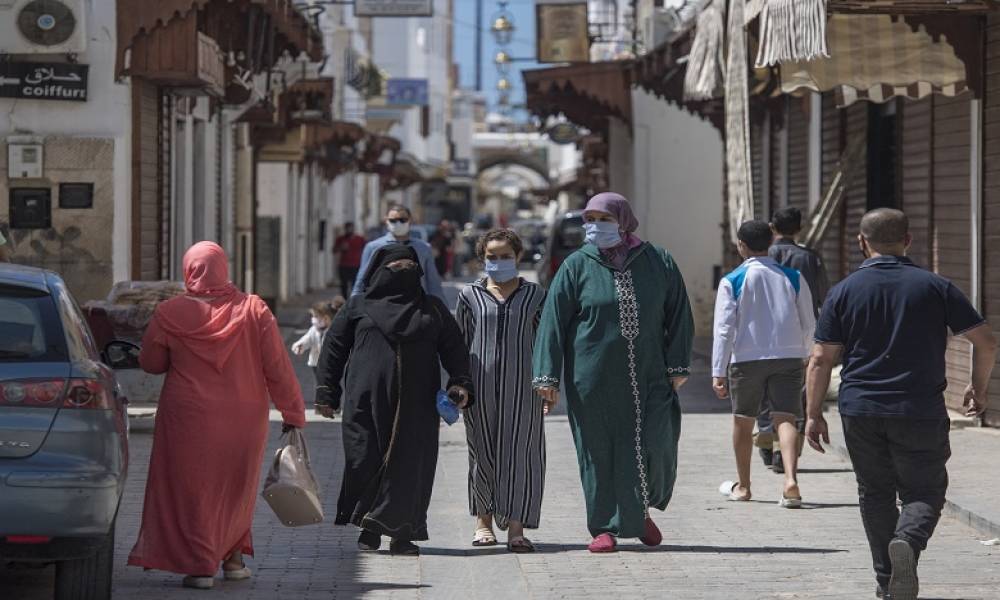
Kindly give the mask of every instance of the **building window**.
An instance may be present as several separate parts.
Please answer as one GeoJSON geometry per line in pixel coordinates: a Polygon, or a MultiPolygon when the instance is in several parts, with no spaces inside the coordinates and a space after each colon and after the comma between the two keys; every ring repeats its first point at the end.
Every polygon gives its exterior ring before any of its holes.
{"type": "Polygon", "coordinates": [[[897,104],[895,100],[883,105],[871,104],[868,108],[867,168],[867,210],[885,207],[898,209],[900,205],[899,188],[899,144],[898,139],[897,104]]]}
{"type": "Polygon", "coordinates": [[[421,117],[420,130],[421,136],[425,138],[429,137],[431,124],[430,108],[427,104],[421,107],[421,117]]]}

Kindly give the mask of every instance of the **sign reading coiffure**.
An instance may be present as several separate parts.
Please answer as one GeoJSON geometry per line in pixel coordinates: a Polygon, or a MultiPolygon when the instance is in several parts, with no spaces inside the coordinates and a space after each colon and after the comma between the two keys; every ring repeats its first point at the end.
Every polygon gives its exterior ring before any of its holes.
{"type": "Polygon", "coordinates": [[[410,17],[433,16],[433,0],[355,0],[355,15],[361,17],[410,17]]]}
{"type": "Polygon", "coordinates": [[[0,61],[0,97],[46,100],[87,101],[88,65],[64,63],[47,63],[0,61]]]}

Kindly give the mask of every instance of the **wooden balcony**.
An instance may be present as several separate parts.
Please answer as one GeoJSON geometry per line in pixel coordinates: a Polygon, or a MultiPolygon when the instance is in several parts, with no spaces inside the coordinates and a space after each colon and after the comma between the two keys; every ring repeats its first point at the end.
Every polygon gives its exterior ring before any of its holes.
{"type": "Polygon", "coordinates": [[[183,18],[175,19],[163,26],[136,37],[132,46],[127,71],[129,75],[143,78],[161,85],[196,94],[222,95],[225,87],[225,71],[222,52],[215,40],[197,30],[197,20],[193,13],[183,18]]]}

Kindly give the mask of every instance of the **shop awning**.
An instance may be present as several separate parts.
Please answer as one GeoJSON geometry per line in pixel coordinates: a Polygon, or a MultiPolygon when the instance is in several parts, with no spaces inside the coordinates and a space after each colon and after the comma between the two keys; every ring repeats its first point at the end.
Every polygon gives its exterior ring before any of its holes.
{"type": "Polygon", "coordinates": [[[931,94],[954,96],[970,89],[981,94],[982,60],[982,27],[978,19],[950,16],[894,18],[888,15],[832,15],[826,31],[831,57],[807,62],[786,62],[781,64],[782,92],[793,93],[803,90],[835,91],[838,106],[848,106],[859,99],[881,103],[896,97],[919,99],[931,94]]]}
{"type": "Polygon", "coordinates": [[[929,14],[933,13],[948,14],[971,14],[984,13],[997,7],[997,2],[993,0],[828,0],[828,11],[836,13],[883,14],[903,15],[908,14],[929,14]]]}
{"type": "Polygon", "coordinates": [[[583,64],[522,71],[527,93],[527,108],[534,114],[544,119],[550,116],[564,115],[567,119],[592,131],[606,131],[608,117],[616,117],[631,126],[632,118],[631,89],[632,60],[583,64]]]}
{"type": "MultiPolygon", "coordinates": [[[[250,58],[258,54],[249,50],[267,47],[266,39],[274,39],[274,50],[272,58],[276,59],[286,50],[294,55],[305,53],[315,62],[323,59],[323,36],[295,6],[294,0],[243,0],[239,2],[228,0],[117,0],[116,14],[117,44],[116,71],[119,76],[127,74],[126,55],[140,37],[155,35],[158,31],[166,28],[176,19],[188,19],[198,22],[200,32],[216,40],[222,52],[242,50],[250,58]]],[[[159,50],[167,58],[177,59],[175,55],[184,54],[185,48],[174,44],[168,44],[159,50]]],[[[262,65],[252,65],[255,72],[261,70],[262,65]]]]}

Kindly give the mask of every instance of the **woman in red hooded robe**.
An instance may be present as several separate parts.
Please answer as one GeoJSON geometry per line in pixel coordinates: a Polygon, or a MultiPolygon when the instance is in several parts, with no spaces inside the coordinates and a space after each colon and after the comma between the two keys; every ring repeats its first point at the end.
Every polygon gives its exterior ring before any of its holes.
{"type": "Polygon", "coordinates": [[[183,574],[185,587],[211,588],[221,563],[226,579],[244,579],[250,576],[241,556],[252,555],[251,528],[263,456],[268,436],[269,398],[281,412],[286,427],[305,426],[304,401],[274,316],[261,298],[240,292],[229,280],[227,255],[219,245],[205,241],[190,247],[182,262],[187,293],[159,305],[144,336],[140,362],[146,372],[166,375],[159,401],[140,533],[128,564],[183,574]]]}

